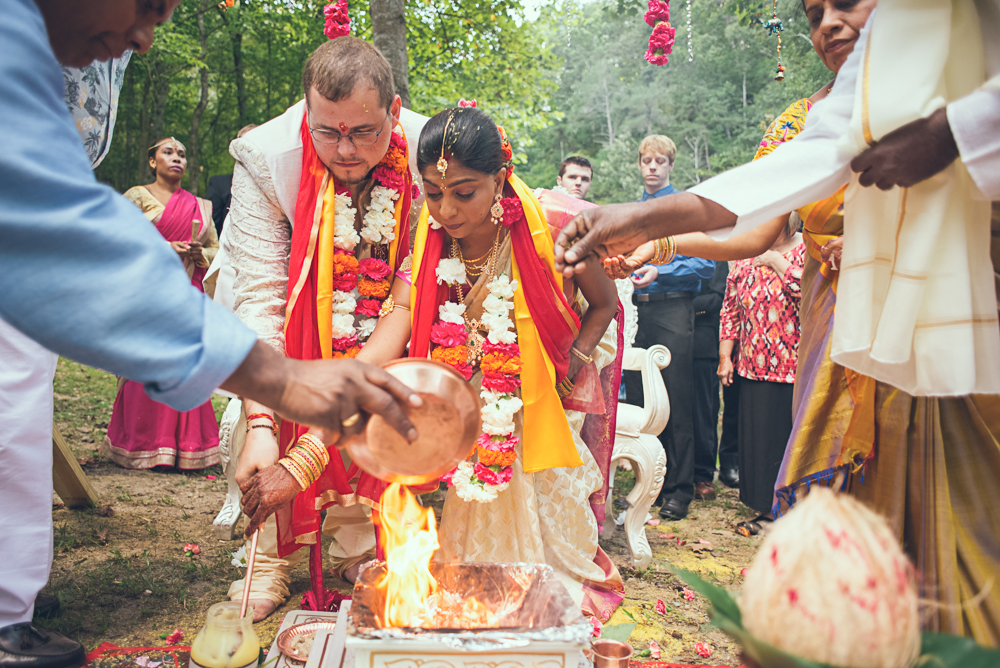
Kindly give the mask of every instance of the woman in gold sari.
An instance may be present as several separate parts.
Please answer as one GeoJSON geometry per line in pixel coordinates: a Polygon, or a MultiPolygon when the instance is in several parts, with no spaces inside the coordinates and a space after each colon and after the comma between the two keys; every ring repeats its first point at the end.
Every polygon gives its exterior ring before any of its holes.
{"type": "MultiPolygon", "coordinates": [[[[801,282],[801,332],[793,406],[793,430],[776,484],[774,513],[782,514],[815,484],[836,485],[863,500],[887,518],[918,571],[922,597],[927,601],[924,629],[974,637],[977,642],[991,646],[1000,644],[1000,529],[1000,512],[995,501],[1000,473],[1000,396],[916,397],[832,363],[830,356],[838,274],[837,249],[843,229],[843,188],[832,197],[799,209],[808,253],[801,282]]],[[[831,71],[838,72],[875,4],[873,0],[864,0],[846,5],[835,0],[804,0],[816,52],[831,71]]],[[[719,260],[754,256],[767,247],[781,229],[780,218],[740,236],[718,243],[701,234],[677,236],[675,252],[719,260]]],[[[795,102],[771,124],[757,153],[757,158],[794,137],[803,127],[810,108],[830,90],[826,86],[816,96],[795,102]]],[[[653,247],[640,248],[640,257],[621,264],[623,271],[653,255],[653,247]]]]}

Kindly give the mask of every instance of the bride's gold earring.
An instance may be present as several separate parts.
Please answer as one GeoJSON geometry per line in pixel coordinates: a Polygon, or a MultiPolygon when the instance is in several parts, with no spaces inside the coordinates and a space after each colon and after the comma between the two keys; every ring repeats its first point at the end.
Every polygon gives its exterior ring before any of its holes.
{"type": "Polygon", "coordinates": [[[499,225],[503,218],[504,210],[502,205],[500,202],[501,198],[501,194],[495,194],[494,202],[490,209],[491,219],[494,225],[499,225]]]}

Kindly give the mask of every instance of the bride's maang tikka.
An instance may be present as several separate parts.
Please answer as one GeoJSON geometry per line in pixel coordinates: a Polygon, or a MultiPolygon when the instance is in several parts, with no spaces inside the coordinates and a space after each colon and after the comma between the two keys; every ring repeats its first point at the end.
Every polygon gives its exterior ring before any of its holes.
{"type": "Polygon", "coordinates": [[[454,116],[454,112],[449,114],[442,136],[441,151],[440,156],[436,164],[437,169],[441,175],[442,181],[444,181],[446,177],[446,173],[448,166],[448,162],[445,156],[445,144],[448,128],[449,128],[454,116]]]}

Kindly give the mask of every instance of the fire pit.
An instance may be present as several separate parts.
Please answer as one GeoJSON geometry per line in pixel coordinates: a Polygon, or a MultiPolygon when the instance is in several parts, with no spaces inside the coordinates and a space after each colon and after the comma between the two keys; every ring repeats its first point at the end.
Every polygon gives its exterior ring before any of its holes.
{"type": "Polygon", "coordinates": [[[435,668],[476,668],[503,663],[504,668],[577,668],[591,665],[582,652],[589,646],[592,627],[549,566],[530,564],[462,563],[430,563],[429,570],[438,585],[433,594],[423,602],[423,610],[413,617],[420,627],[387,627],[383,622],[386,605],[386,566],[382,564],[365,569],[356,583],[348,620],[347,650],[354,655],[353,667],[361,668],[417,668],[432,661],[435,668]]]}

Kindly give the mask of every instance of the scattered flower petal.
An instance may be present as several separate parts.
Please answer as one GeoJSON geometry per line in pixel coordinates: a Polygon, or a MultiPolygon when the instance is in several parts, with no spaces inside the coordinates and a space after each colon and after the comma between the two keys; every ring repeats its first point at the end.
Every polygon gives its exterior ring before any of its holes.
{"type": "Polygon", "coordinates": [[[600,637],[602,632],[603,626],[600,620],[595,616],[591,616],[590,619],[593,628],[590,636],[595,638],[600,637]]]}
{"type": "Polygon", "coordinates": [[[189,553],[189,555],[195,555],[200,554],[201,551],[199,545],[194,543],[189,543],[184,546],[184,551],[186,554],[189,553]]]}
{"type": "Polygon", "coordinates": [[[687,588],[685,588],[681,591],[683,591],[683,596],[685,600],[690,601],[694,599],[694,595],[693,591],[687,588]]]}
{"type": "Polygon", "coordinates": [[[712,652],[711,646],[704,642],[699,642],[695,644],[695,650],[698,655],[704,658],[707,658],[711,656],[712,652]]]}
{"type": "Polygon", "coordinates": [[[666,608],[665,604],[661,599],[657,599],[655,605],[655,610],[658,614],[662,615],[666,615],[666,608]]]}
{"type": "Polygon", "coordinates": [[[648,519],[646,522],[647,525],[654,526],[658,526],[661,522],[662,521],[658,518],[654,518],[652,519],[648,519]]]}
{"type": "Polygon", "coordinates": [[[216,476],[215,475],[207,474],[206,477],[206,479],[211,480],[215,480],[216,478],[216,476]]]}
{"type": "Polygon", "coordinates": [[[661,651],[659,646],[655,641],[651,640],[649,643],[650,654],[652,658],[657,660],[661,658],[661,651]]]}
{"type": "Polygon", "coordinates": [[[177,645],[183,638],[185,632],[180,628],[175,628],[173,632],[165,637],[165,642],[168,647],[169,646],[177,645]]]}
{"type": "Polygon", "coordinates": [[[741,568],[740,574],[741,576],[745,576],[747,574],[748,570],[747,568],[743,568],[742,570],[741,568]]]}

